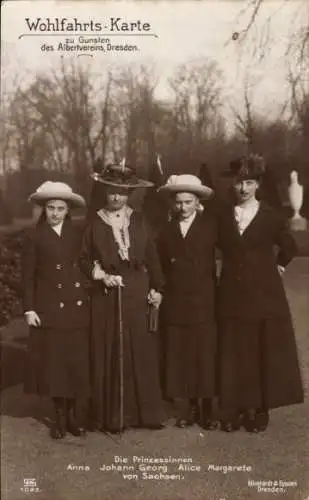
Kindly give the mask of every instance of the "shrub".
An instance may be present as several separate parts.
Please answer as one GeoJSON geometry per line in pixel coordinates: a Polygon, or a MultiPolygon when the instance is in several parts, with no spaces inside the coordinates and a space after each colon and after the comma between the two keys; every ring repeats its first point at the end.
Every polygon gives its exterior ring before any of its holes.
{"type": "Polygon", "coordinates": [[[0,247],[0,325],[3,325],[22,312],[21,301],[21,254],[24,235],[24,231],[19,231],[2,237],[0,247]]]}

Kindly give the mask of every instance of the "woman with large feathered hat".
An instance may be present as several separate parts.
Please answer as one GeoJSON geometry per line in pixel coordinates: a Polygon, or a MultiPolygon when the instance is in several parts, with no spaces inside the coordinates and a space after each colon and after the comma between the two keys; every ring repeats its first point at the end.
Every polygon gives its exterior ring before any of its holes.
{"type": "Polygon", "coordinates": [[[95,427],[103,431],[116,432],[128,427],[141,427],[160,429],[164,418],[159,378],[159,369],[156,348],[156,339],[148,330],[148,310],[150,306],[158,308],[162,299],[163,277],[159,260],[150,229],[143,216],[128,205],[129,196],[136,189],[143,187],[151,187],[151,183],[137,177],[136,172],[123,161],[120,165],[109,165],[100,172],[93,174],[94,181],[103,188],[101,206],[91,218],[86,230],[81,258],[81,264],[93,282],[92,309],[92,344],[91,348],[93,373],[92,419],[95,427]]]}

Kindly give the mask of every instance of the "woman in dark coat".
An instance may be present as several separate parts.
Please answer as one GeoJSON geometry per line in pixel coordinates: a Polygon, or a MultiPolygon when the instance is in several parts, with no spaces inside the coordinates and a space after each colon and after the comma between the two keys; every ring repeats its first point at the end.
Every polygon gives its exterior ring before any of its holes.
{"type": "Polygon", "coordinates": [[[25,385],[25,392],[51,396],[53,400],[56,417],[55,425],[51,429],[51,436],[56,439],[63,438],[67,430],[76,437],[85,434],[83,426],[76,416],[76,403],[88,400],[90,393],[89,368],[89,337],[88,330],[90,319],[89,300],[86,279],[78,267],[79,248],[81,241],[81,231],[74,227],[70,218],[70,208],[85,205],[82,197],[72,192],[71,188],[64,183],[47,181],[29,199],[42,207],[42,214],[36,226],[28,235],[25,242],[23,254],[23,306],[27,322],[30,328],[28,358],[25,385]]]}
{"type": "Polygon", "coordinates": [[[92,310],[92,345],[91,349],[92,365],[92,417],[95,427],[103,431],[114,432],[121,431],[126,427],[144,427],[158,429],[162,427],[163,416],[163,406],[159,382],[159,370],[156,349],[156,338],[149,332],[147,315],[150,302],[155,308],[160,305],[163,277],[156,249],[148,226],[142,215],[132,210],[127,204],[129,193],[135,188],[149,186],[148,182],[137,179],[132,169],[124,166],[108,166],[102,175],[94,177],[106,187],[105,194],[106,200],[102,200],[103,207],[90,220],[84,236],[84,242],[80,261],[82,266],[93,281],[92,310]]]}
{"type": "Polygon", "coordinates": [[[200,179],[192,175],[173,175],[168,179],[167,184],[158,190],[171,196],[172,217],[160,234],[158,240],[159,250],[165,278],[164,298],[162,305],[162,319],[163,333],[165,396],[178,401],[178,416],[176,425],[181,428],[189,426],[198,421],[204,428],[209,429],[215,427],[211,417],[212,399],[215,395],[216,328],[215,319],[215,288],[216,282],[215,249],[217,238],[217,226],[215,217],[207,209],[201,210],[200,200],[209,198],[212,194],[212,189],[202,185],[200,179]],[[200,406],[202,400],[202,413],[200,406]]]}
{"type": "Polygon", "coordinates": [[[280,212],[263,202],[258,202],[255,196],[264,170],[262,159],[255,155],[232,162],[229,173],[232,177],[236,198],[235,205],[226,206],[220,214],[219,229],[220,246],[222,251],[223,265],[220,281],[218,310],[220,322],[220,354],[219,363],[220,385],[219,401],[223,412],[222,423],[223,430],[230,431],[238,429],[240,425],[240,415],[243,414],[243,424],[248,432],[258,432],[266,429],[269,418],[268,410],[274,408],[303,402],[303,391],[294,333],[290,312],[283,285],[281,275],[296,253],[296,245],[280,212]]]}

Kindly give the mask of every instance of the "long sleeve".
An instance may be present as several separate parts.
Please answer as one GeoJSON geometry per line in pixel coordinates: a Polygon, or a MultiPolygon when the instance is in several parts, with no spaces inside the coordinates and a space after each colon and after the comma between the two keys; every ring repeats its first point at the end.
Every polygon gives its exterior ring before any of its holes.
{"type": "Polygon", "coordinates": [[[35,295],[36,279],[37,257],[35,237],[34,231],[30,232],[32,233],[27,233],[25,239],[23,246],[22,253],[22,296],[23,308],[24,312],[32,310],[35,310],[35,295]]]}
{"type": "Polygon", "coordinates": [[[92,280],[92,273],[95,259],[93,255],[92,229],[91,222],[85,229],[83,235],[80,254],[79,259],[79,264],[81,269],[88,278],[92,280]]]}
{"type": "Polygon", "coordinates": [[[276,243],[279,249],[277,257],[277,264],[280,266],[286,267],[295,256],[297,253],[297,246],[295,241],[289,230],[285,219],[280,217],[279,225],[277,234],[276,243]]]}
{"type": "Polygon", "coordinates": [[[217,214],[214,217],[214,256],[213,275],[214,281],[216,285],[218,284],[218,280],[219,280],[222,268],[222,264],[223,258],[222,251],[220,247],[219,230],[219,218],[217,214]]]}
{"type": "Polygon", "coordinates": [[[164,278],[162,269],[159,257],[157,246],[154,240],[151,229],[147,226],[148,238],[146,252],[146,260],[149,273],[150,277],[150,286],[156,290],[156,291],[163,292],[164,282],[164,278]]]}
{"type": "Polygon", "coordinates": [[[158,253],[159,258],[161,267],[162,268],[163,274],[165,274],[168,263],[168,259],[165,251],[166,247],[164,243],[164,232],[161,228],[161,230],[157,236],[155,242],[158,253]]]}

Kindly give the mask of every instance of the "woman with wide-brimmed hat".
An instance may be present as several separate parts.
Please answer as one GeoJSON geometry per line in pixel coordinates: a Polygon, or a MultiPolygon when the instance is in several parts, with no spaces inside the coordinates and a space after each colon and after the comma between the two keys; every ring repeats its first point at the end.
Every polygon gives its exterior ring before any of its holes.
{"type": "Polygon", "coordinates": [[[159,372],[156,348],[156,339],[149,330],[147,314],[150,302],[154,308],[160,306],[163,278],[160,263],[150,230],[142,214],[135,211],[128,205],[129,194],[137,188],[150,187],[152,184],[137,177],[133,168],[123,164],[109,165],[102,172],[93,175],[95,181],[105,187],[102,193],[102,207],[92,216],[86,229],[80,262],[93,282],[92,307],[92,407],[91,411],[93,426],[103,431],[116,432],[128,427],[143,427],[157,429],[161,428],[164,417],[159,379],[159,372]]]}
{"type": "Polygon", "coordinates": [[[46,181],[30,197],[30,201],[41,208],[41,215],[35,227],[31,229],[25,242],[23,254],[23,305],[26,319],[30,329],[25,387],[25,392],[51,396],[54,404],[56,420],[51,429],[51,436],[56,439],[64,438],[67,430],[77,437],[85,434],[85,423],[78,420],[76,404],[87,402],[90,395],[89,364],[89,326],[90,320],[89,297],[86,278],[79,269],[78,261],[82,232],[73,225],[70,215],[71,210],[85,205],[84,199],[64,183],[46,181]]]}
{"type": "Polygon", "coordinates": [[[215,302],[216,269],[215,264],[215,250],[217,239],[217,229],[216,218],[207,208],[207,201],[213,196],[213,190],[207,186],[203,185],[200,179],[193,175],[172,175],[158,191],[170,198],[171,219],[162,230],[158,239],[159,250],[165,278],[165,285],[162,311],[165,397],[175,400],[178,409],[177,426],[183,428],[198,422],[207,430],[216,427],[212,417],[212,399],[216,393],[215,378],[216,345],[215,302]],[[202,200],[206,200],[205,209],[201,205],[202,200]]]}
{"type": "Polygon", "coordinates": [[[234,204],[229,204],[221,210],[219,221],[219,240],[223,261],[219,290],[218,313],[220,325],[219,386],[219,400],[222,413],[222,429],[226,431],[238,430],[242,423],[248,432],[258,432],[267,429],[269,417],[269,409],[303,402],[303,392],[294,333],[288,303],[286,298],[281,276],[285,268],[296,254],[297,249],[293,238],[287,229],[283,215],[262,200],[258,202],[257,193],[265,170],[263,158],[257,155],[251,155],[238,158],[231,163],[229,170],[224,174],[230,177],[234,192],[235,200],[234,204]]]}

